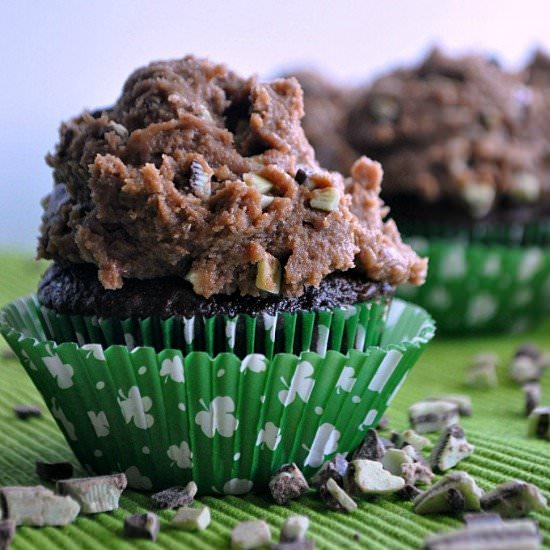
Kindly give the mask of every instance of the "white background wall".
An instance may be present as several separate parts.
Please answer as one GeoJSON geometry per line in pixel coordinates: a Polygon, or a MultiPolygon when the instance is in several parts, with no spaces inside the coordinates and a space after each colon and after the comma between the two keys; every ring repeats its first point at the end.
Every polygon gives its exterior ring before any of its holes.
{"type": "Polygon", "coordinates": [[[33,248],[41,211],[38,200],[50,190],[52,176],[42,157],[55,145],[59,122],[78,113],[85,107],[106,106],[114,101],[126,76],[135,68],[154,59],[173,58],[192,53],[225,63],[245,75],[255,71],[268,78],[282,68],[311,64],[344,81],[360,81],[399,63],[413,62],[432,44],[437,43],[454,52],[482,49],[494,54],[510,67],[518,66],[536,44],[550,50],[550,0],[355,0],[259,1],[230,0],[226,2],[169,0],[146,1],[134,0],[1,0],[0,5],[0,209],[0,246],[33,248]]]}

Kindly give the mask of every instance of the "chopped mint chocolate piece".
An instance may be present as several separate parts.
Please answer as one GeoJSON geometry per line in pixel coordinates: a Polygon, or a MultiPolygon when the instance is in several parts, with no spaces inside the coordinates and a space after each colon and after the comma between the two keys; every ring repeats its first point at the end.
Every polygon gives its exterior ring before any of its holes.
{"type": "Polygon", "coordinates": [[[160,521],[158,516],[150,511],[146,513],[139,513],[125,518],[124,525],[124,535],[133,538],[145,538],[154,541],[156,541],[160,527],[160,521]]]}
{"type": "Polygon", "coordinates": [[[507,550],[536,550],[540,547],[541,537],[536,523],[528,520],[515,520],[499,523],[490,523],[468,526],[462,529],[440,534],[431,535],[425,540],[423,550],[486,550],[490,549],[507,550]]]}
{"type": "Polygon", "coordinates": [[[307,173],[301,168],[297,170],[295,177],[294,179],[298,182],[296,183],[303,184],[307,179],[307,173]]]}
{"type": "Polygon", "coordinates": [[[16,531],[16,522],[10,518],[5,520],[0,520],[0,550],[7,550],[11,543],[15,535],[16,531]]]}
{"type": "Polygon", "coordinates": [[[284,505],[288,504],[290,500],[298,498],[309,490],[309,486],[305,478],[295,463],[285,465],[279,469],[269,483],[269,489],[273,498],[277,504],[284,505]]]}
{"type": "Polygon", "coordinates": [[[37,417],[41,417],[42,415],[41,409],[38,406],[21,404],[13,406],[13,410],[16,416],[21,420],[26,420],[30,418],[37,417]]]}
{"type": "Polygon", "coordinates": [[[306,534],[309,527],[309,519],[307,516],[299,515],[293,515],[286,519],[281,530],[280,537],[280,542],[283,543],[296,542],[305,539],[306,534]]]}
{"type": "Polygon", "coordinates": [[[367,432],[363,441],[357,449],[351,454],[351,460],[363,459],[370,460],[378,460],[382,458],[385,452],[385,448],[375,429],[371,428],[367,430],[367,432]]]}
{"type": "Polygon", "coordinates": [[[411,429],[407,429],[402,433],[403,445],[410,445],[419,452],[423,450],[426,446],[430,445],[430,440],[426,437],[420,435],[411,429]]]}
{"type": "Polygon", "coordinates": [[[267,545],[271,542],[271,533],[269,527],[265,521],[259,520],[252,520],[250,521],[245,521],[238,524],[233,528],[231,535],[231,548],[237,550],[244,550],[260,548],[267,545]]]}
{"type": "Polygon", "coordinates": [[[541,511],[547,508],[547,503],[546,499],[539,489],[535,485],[519,480],[514,480],[502,484],[498,486],[493,490],[484,494],[481,500],[481,506],[483,510],[496,513],[505,518],[524,517],[532,511],[541,511]]]}
{"type": "Polygon", "coordinates": [[[151,496],[151,500],[154,507],[161,509],[170,508],[170,509],[177,508],[184,506],[191,506],[198,489],[198,488],[195,482],[191,481],[185,487],[179,486],[173,487],[154,494],[151,496]]]}
{"type": "Polygon", "coordinates": [[[193,160],[190,167],[190,171],[189,184],[194,194],[200,198],[208,198],[211,194],[211,179],[212,173],[207,172],[199,161],[193,160]]]}
{"type": "Polygon", "coordinates": [[[414,462],[412,463],[404,463],[401,467],[401,475],[407,485],[415,485],[419,483],[427,485],[431,485],[434,475],[429,466],[420,462],[414,462]]]}
{"type": "Polygon", "coordinates": [[[550,440],[550,407],[536,407],[529,416],[528,421],[528,437],[536,437],[541,439],[550,440]]]}
{"type": "Polygon", "coordinates": [[[337,454],[330,460],[325,462],[318,472],[313,477],[311,480],[312,485],[317,488],[326,483],[326,481],[330,478],[334,479],[340,486],[343,486],[343,480],[349,463],[343,454],[337,454]]]}
{"type": "Polygon", "coordinates": [[[332,478],[327,480],[326,484],[320,488],[320,494],[327,507],[336,510],[343,510],[351,513],[357,508],[357,504],[332,478]]]}
{"type": "Polygon", "coordinates": [[[65,479],[72,478],[73,474],[73,467],[71,463],[67,462],[48,463],[46,462],[36,461],[36,473],[41,480],[46,481],[57,481],[61,479],[65,479]]]}
{"type": "Polygon", "coordinates": [[[395,475],[384,469],[382,463],[375,461],[361,459],[350,462],[344,482],[345,489],[352,495],[363,494],[390,494],[400,490],[405,486],[405,482],[403,478],[395,475]]]}
{"type": "Polygon", "coordinates": [[[458,406],[460,416],[472,416],[472,405],[470,396],[462,394],[443,394],[441,395],[435,396],[428,398],[428,400],[447,401],[454,403],[458,406]]]}
{"type": "Polygon", "coordinates": [[[538,407],[540,401],[541,393],[541,388],[539,382],[530,382],[523,385],[523,389],[525,400],[525,413],[527,417],[532,413],[534,409],[538,407]]]}
{"type": "Polygon", "coordinates": [[[205,530],[210,525],[211,517],[210,509],[207,505],[199,508],[192,508],[187,506],[183,506],[177,510],[176,514],[170,524],[187,531],[205,530]]]}
{"type": "Polygon", "coordinates": [[[69,496],[57,496],[50,490],[42,486],[16,487],[4,487],[0,489],[0,497],[6,517],[15,521],[17,525],[44,526],[62,526],[74,521],[80,510],[79,504],[69,496]]]}
{"type": "Polygon", "coordinates": [[[467,473],[458,471],[448,474],[420,495],[414,501],[414,512],[421,514],[428,514],[448,512],[458,512],[463,510],[478,511],[481,509],[480,502],[483,492],[474,481],[467,473]]]}
{"type": "Polygon", "coordinates": [[[127,485],[127,480],[124,473],[84,478],[77,478],[57,481],[57,488],[60,494],[68,495],[78,502],[81,508],[82,514],[92,514],[110,511],[118,509],[120,497],[127,485]]]}
{"type": "Polygon", "coordinates": [[[389,449],[384,455],[381,460],[383,468],[391,473],[396,476],[402,476],[402,465],[407,464],[411,464],[414,462],[410,455],[405,451],[401,449],[389,449]]]}
{"type": "Polygon", "coordinates": [[[496,387],[498,384],[498,380],[496,370],[499,360],[497,355],[493,353],[481,353],[475,356],[468,370],[466,377],[466,384],[472,388],[481,389],[488,389],[496,387]]]}
{"type": "Polygon", "coordinates": [[[434,446],[430,458],[430,465],[433,470],[443,472],[452,468],[465,458],[469,457],[474,451],[475,447],[466,441],[464,430],[457,423],[445,429],[434,446]]]}
{"type": "Polygon", "coordinates": [[[456,404],[445,401],[422,401],[414,404],[409,407],[409,419],[412,427],[420,434],[430,432],[437,432],[459,421],[458,408],[456,404]]]}

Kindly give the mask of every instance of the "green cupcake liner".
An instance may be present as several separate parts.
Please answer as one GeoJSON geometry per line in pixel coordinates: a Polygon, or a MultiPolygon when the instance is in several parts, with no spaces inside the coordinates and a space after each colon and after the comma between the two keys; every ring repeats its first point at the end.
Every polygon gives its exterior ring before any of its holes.
{"type": "Polygon", "coordinates": [[[297,353],[310,350],[322,354],[329,350],[335,350],[344,353],[351,349],[363,350],[379,343],[390,299],[386,296],[369,301],[327,310],[291,313],[285,312],[272,315],[265,313],[255,316],[242,314],[232,317],[225,315],[209,317],[198,316],[187,318],[174,316],[166,319],[158,317],[120,319],[88,316],[60,314],[39,304],[36,299],[24,301],[20,308],[30,308],[29,315],[34,315],[39,308],[42,315],[46,337],[57,342],[96,343],[106,347],[113,345],[125,345],[130,348],[141,346],[150,346],[158,351],[168,348],[180,349],[186,354],[196,351],[205,351],[212,355],[224,352],[231,352],[242,358],[252,353],[261,353],[270,359],[276,353],[297,353]]]}
{"type": "Polygon", "coordinates": [[[511,223],[507,224],[480,220],[469,226],[461,226],[454,223],[444,224],[427,220],[398,220],[401,234],[405,236],[420,236],[433,240],[441,239],[491,245],[498,244],[510,246],[550,246],[550,217],[526,223],[511,223]]]}
{"type": "Polygon", "coordinates": [[[523,332],[535,324],[548,312],[550,305],[550,248],[534,247],[518,247],[461,242],[455,240],[415,238],[407,240],[418,253],[429,256],[429,271],[426,283],[421,288],[405,285],[398,290],[397,295],[405,299],[413,301],[429,310],[437,322],[438,330],[445,333],[505,332],[523,332]]]}
{"type": "Polygon", "coordinates": [[[132,488],[145,490],[155,490],[196,480],[202,494],[241,494],[253,490],[264,491],[274,470],[294,460],[309,476],[337,452],[348,452],[360,443],[367,429],[377,423],[434,333],[434,323],[424,310],[400,300],[394,300],[386,319],[380,346],[369,346],[365,351],[351,350],[345,355],[331,349],[322,355],[308,350],[299,354],[277,353],[270,359],[256,352],[240,359],[235,354],[226,352],[213,356],[206,352],[165,349],[160,352],[151,347],[102,346],[98,344],[57,343],[47,339],[48,323],[32,296],[9,304],[0,313],[0,330],[37,387],[77,457],[93,473],[125,472],[132,488]]]}

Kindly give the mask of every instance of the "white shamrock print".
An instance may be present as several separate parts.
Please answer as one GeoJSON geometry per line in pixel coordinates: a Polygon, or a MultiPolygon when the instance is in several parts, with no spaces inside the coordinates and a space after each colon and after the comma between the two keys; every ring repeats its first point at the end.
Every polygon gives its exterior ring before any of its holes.
{"type": "Polygon", "coordinates": [[[104,437],[108,436],[110,432],[109,428],[110,428],[108,420],[106,416],[105,412],[101,411],[98,414],[93,411],[88,411],[87,414],[91,422],[97,437],[104,437]]]}
{"type": "Polygon", "coordinates": [[[341,391],[350,392],[352,389],[357,379],[354,377],[355,371],[352,367],[344,367],[338,380],[336,383],[336,393],[340,393],[341,391]]]}
{"type": "Polygon", "coordinates": [[[141,474],[140,470],[136,466],[132,466],[125,471],[125,474],[128,482],[128,486],[134,489],[143,490],[151,490],[153,486],[150,478],[141,474]]]}
{"type": "Polygon", "coordinates": [[[329,327],[322,325],[318,325],[317,329],[318,335],[317,333],[316,351],[318,354],[323,355],[326,353],[330,331],[329,327]]]}
{"type": "Polygon", "coordinates": [[[234,348],[235,344],[236,326],[236,320],[234,319],[229,319],[226,321],[225,330],[225,335],[228,340],[228,345],[230,348],[234,348]]]}
{"type": "Polygon", "coordinates": [[[275,451],[281,440],[281,432],[280,428],[275,425],[271,422],[267,422],[264,428],[259,432],[257,437],[256,446],[261,445],[265,444],[271,451],[275,451]]]}
{"type": "Polygon", "coordinates": [[[199,425],[206,436],[210,438],[214,437],[216,430],[223,437],[230,437],[237,429],[238,425],[238,421],[232,413],[235,411],[235,405],[231,397],[225,396],[219,396],[214,399],[208,407],[202,398],[199,402],[205,410],[198,413],[195,418],[195,422],[199,425]]]}
{"type": "Polygon", "coordinates": [[[305,465],[317,468],[323,464],[325,455],[329,455],[336,452],[341,433],[331,423],[323,423],[318,429],[315,436],[310,449],[303,444],[303,448],[309,452],[305,461],[305,465]]]}
{"type": "Polygon", "coordinates": [[[73,423],[68,420],[65,414],[61,408],[56,406],[56,399],[52,397],[51,406],[51,412],[54,417],[61,423],[67,435],[71,440],[76,441],[77,439],[73,423]]]}
{"type": "Polygon", "coordinates": [[[177,355],[170,359],[164,359],[161,364],[160,377],[166,376],[165,383],[169,378],[173,381],[177,383],[183,383],[185,378],[183,364],[181,358],[177,355]]]}
{"type": "Polygon", "coordinates": [[[264,313],[263,316],[264,325],[265,331],[269,333],[270,340],[273,342],[275,341],[276,332],[277,324],[277,314],[271,315],[264,313]]]}
{"type": "Polygon", "coordinates": [[[266,363],[266,359],[264,355],[260,354],[249,354],[242,360],[240,368],[240,372],[245,372],[249,371],[253,372],[258,373],[265,371],[267,367],[266,363]]]}
{"type": "Polygon", "coordinates": [[[253,487],[253,482],[247,479],[243,479],[233,478],[225,483],[223,489],[223,493],[227,495],[241,495],[247,493],[251,491],[253,487]]]}
{"type": "Polygon", "coordinates": [[[281,381],[287,388],[287,390],[283,390],[278,393],[278,397],[282,404],[286,406],[294,402],[297,394],[305,404],[308,402],[315,383],[315,382],[311,377],[314,371],[313,366],[308,361],[304,361],[299,363],[296,369],[289,386],[285,379],[281,377],[281,381]]]}
{"type": "Polygon", "coordinates": [[[190,318],[184,318],[184,337],[185,341],[188,345],[192,343],[194,339],[194,324],[195,318],[194,316],[190,318]]]}
{"type": "Polygon", "coordinates": [[[150,397],[141,397],[140,391],[137,386],[132,386],[130,389],[127,397],[123,395],[122,390],[118,392],[120,396],[117,400],[120,406],[126,422],[129,423],[133,420],[136,427],[142,429],[146,429],[152,426],[154,422],[154,417],[150,414],[145,414],[152,408],[152,401],[150,397]]]}
{"type": "Polygon", "coordinates": [[[85,344],[80,347],[85,350],[89,352],[86,356],[87,360],[92,356],[97,360],[101,361],[105,360],[104,350],[100,344],[95,344],[85,344]]]}
{"type": "Polygon", "coordinates": [[[53,354],[49,357],[43,358],[43,361],[51,375],[56,379],[59,388],[66,389],[74,385],[72,379],[74,372],[72,366],[68,364],[64,364],[57,354],[53,354]]]}
{"type": "MultiPolygon", "coordinates": [[[[370,427],[373,425],[375,419],[379,412],[375,409],[370,409],[372,410],[369,410],[361,424],[357,427],[360,431],[364,431],[365,428],[370,427]]],[[[390,398],[390,400],[393,396],[393,393],[390,398]]],[[[402,383],[404,380],[403,378],[402,383]]],[[[399,389],[399,385],[398,388],[396,389],[399,389]]]]}
{"type": "Polygon", "coordinates": [[[191,461],[193,455],[187,442],[183,440],[179,446],[175,445],[170,446],[167,452],[168,457],[174,462],[178,467],[183,469],[192,467],[192,459],[191,461]]]}

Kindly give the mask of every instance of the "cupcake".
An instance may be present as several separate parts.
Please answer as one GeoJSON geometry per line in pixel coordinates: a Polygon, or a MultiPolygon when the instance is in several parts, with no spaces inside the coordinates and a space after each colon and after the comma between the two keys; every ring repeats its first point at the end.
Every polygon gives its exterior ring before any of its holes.
{"type": "Polygon", "coordinates": [[[303,115],[302,92],[295,78],[266,83],[242,78],[222,66],[189,56],[181,60],[154,63],[131,74],[113,108],[83,114],[62,125],[56,151],[46,158],[54,173],[54,188],[45,200],[38,255],[53,262],[41,280],[37,295],[18,300],[1,311],[0,330],[17,353],[81,462],[94,472],[126,471],[130,486],[143,489],[161,488],[195,479],[201,492],[234,494],[265,488],[272,471],[293,460],[310,473],[335,452],[347,452],[359,443],[366,428],[376,423],[433,333],[433,324],[424,310],[391,297],[395,288],[404,283],[421,284],[428,264],[403,243],[380,198],[381,166],[363,156],[353,164],[350,179],[321,169],[300,124],[303,115]]]}
{"type": "MultiPolygon", "coordinates": [[[[407,237],[421,237],[417,249],[429,254],[432,262],[428,284],[421,289],[410,289],[407,295],[430,308],[443,331],[522,330],[539,317],[550,294],[550,257],[547,248],[550,241],[550,174],[548,170],[548,137],[540,129],[545,110],[540,92],[515,74],[505,71],[494,60],[478,55],[452,58],[434,50],[416,67],[395,70],[377,79],[363,92],[350,111],[347,126],[347,139],[354,148],[382,162],[385,172],[383,195],[391,207],[393,215],[407,237]]],[[[535,61],[532,70],[533,78],[540,61],[535,61]]]]}

